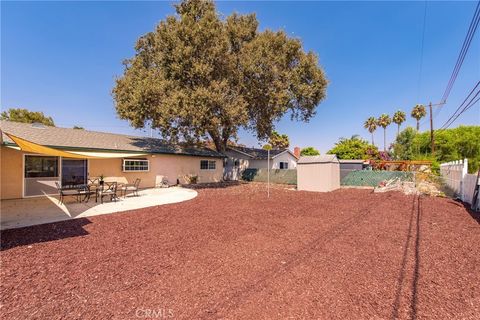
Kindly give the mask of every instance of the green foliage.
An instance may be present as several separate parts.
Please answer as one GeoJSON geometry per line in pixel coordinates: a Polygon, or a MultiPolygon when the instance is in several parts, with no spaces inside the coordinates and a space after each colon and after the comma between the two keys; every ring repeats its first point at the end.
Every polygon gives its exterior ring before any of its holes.
{"type": "Polygon", "coordinates": [[[404,111],[399,110],[397,111],[396,111],[392,118],[393,122],[400,126],[402,123],[406,121],[406,115],[404,111]]]}
{"type": "Polygon", "coordinates": [[[467,158],[469,161],[469,172],[474,173],[479,169],[480,159],[480,126],[460,126],[456,128],[440,130],[435,130],[435,157],[431,156],[431,145],[429,132],[420,133],[409,127],[402,131],[398,136],[393,146],[393,153],[396,159],[401,160],[432,160],[435,164],[467,158]]]}
{"type": "Polygon", "coordinates": [[[302,149],[301,150],[300,155],[303,156],[311,156],[320,155],[320,152],[316,149],[313,147],[307,147],[302,149]]]}
{"type": "Polygon", "coordinates": [[[43,112],[36,112],[21,108],[11,108],[6,111],[3,111],[0,115],[0,119],[3,120],[26,123],[41,123],[47,126],[55,126],[52,117],[45,116],[43,112]]]}
{"type": "Polygon", "coordinates": [[[390,125],[392,121],[389,115],[387,114],[382,114],[377,120],[377,125],[385,129],[386,129],[386,127],[390,125]]]}
{"type": "Polygon", "coordinates": [[[185,175],[184,178],[187,184],[197,184],[198,182],[198,175],[188,174],[190,175],[185,175]]]}
{"type": "Polygon", "coordinates": [[[397,135],[398,135],[400,131],[400,127],[402,123],[406,121],[406,113],[400,110],[397,110],[393,116],[392,120],[396,125],[397,123],[397,135]]]}
{"type": "Polygon", "coordinates": [[[268,139],[274,127],[274,123],[287,113],[291,114],[292,119],[307,121],[315,114],[316,106],[325,98],[327,81],[314,52],[304,52],[300,40],[289,37],[285,31],[258,31],[258,22],[254,14],[242,15],[234,14],[222,20],[212,1],[186,0],[175,6],[177,14],[168,17],[159,23],[155,30],[139,38],[135,47],[136,53],[134,57],[125,61],[124,73],[116,82],[113,92],[117,112],[120,118],[129,120],[132,126],[142,129],[147,121],[166,138],[172,141],[199,141],[210,137],[218,151],[225,150],[228,140],[236,137],[239,127],[255,132],[260,140],[268,139]]]}
{"type": "Polygon", "coordinates": [[[371,134],[372,133],[377,129],[377,122],[375,118],[376,117],[369,117],[364,123],[364,128],[368,130],[371,134]]]}
{"type": "Polygon", "coordinates": [[[73,129],[75,129],[84,130],[84,127],[80,126],[74,125],[73,129]]]}
{"type": "Polygon", "coordinates": [[[418,104],[412,109],[411,113],[411,117],[415,118],[417,123],[416,128],[418,132],[419,129],[419,123],[420,119],[426,116],[426,109],[424,105],[418,104]]]}
{"type": "Polygon", "coordinates": [[[269,139],[269,143],[272,147],[274,149],[284,149],[288,148],[290,144],[289,139],[289,138],[286,134],[282,134],[280,135],[277,131],[273,131],[269,139]]]}
{"type": "Polygon", "coordinates": [[[415,148],[413,142],[418,132],[412,127],[408,127],[400,132],[397,136],[396,141],[394,144],[393,152],[393,156],[397,159],[402,160],[412,160],[418,152],[415,148]]]}
{"type": "Polygon", "coordinates": [[[367,141],[355,136],[348,139],[344,138],[340,138],[333,148],[326,153],[331,154],[335,154],[338,159],[378,159],[379,155],[378,148],[367,141]]]}

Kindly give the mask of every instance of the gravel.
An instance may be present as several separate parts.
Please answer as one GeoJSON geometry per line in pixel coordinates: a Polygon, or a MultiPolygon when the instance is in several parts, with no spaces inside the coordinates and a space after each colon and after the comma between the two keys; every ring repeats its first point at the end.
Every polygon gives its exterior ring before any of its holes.
{"type": "Polygon", "coordinates": [[[370,190],[344,189],[329,193],[300,192],[276,186],[267,200],[265,185],[254,183],[199,189],[199,196],[191,201],[102,216],[5,231],[1,233],[1,302],[0,315],[2,319],[142,319],[157,318],[194,319],[300,319],[478,319],[480,314],[480,218],[467,210],[462,204],[449,199],[407,195],[398,192],[374,193],[370,190]]]}

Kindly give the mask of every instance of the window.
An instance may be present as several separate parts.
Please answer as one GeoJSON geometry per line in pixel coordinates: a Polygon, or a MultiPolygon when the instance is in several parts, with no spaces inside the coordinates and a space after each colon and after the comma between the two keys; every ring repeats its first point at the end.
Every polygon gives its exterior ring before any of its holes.
{"type": "Polygon", "coordinates": [[[149,161],[145,159],[124,159],[123,162],[123,171],[126,172],[142,172],[149,171],[149,161]]]}
{"type": "Polygon", "coordinates": [[[280,169],[288,169],[288,162],[280,162],[279,165],[280,165],[280,169]]]}
{"type": "Polygon", "coordinates": [[[25,178],[44,177],[58,177],[58,157],[37,156],[25,155],[25,178]]]}
{"type": "Polygon", "coordinates": [[[216,161],[214,160],[201,160],[200,163],[200,169],[203,170],[215,170],[216,168],[216,161]]]}

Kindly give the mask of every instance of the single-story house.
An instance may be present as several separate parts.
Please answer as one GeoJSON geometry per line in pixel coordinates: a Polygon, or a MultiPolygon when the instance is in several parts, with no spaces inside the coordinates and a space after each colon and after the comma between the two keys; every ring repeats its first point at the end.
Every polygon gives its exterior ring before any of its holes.
{"type": "Polygon", "coordinates": [[[284,170],[296,168],[298,157],[288,149],[276,149],[270,150],[270,163],[268,160],[268,151],[264,149],[235,146],[236,147],[228,147],[225,153],[227,157],[225,161],[224,172],[224,180],[238,180],[245,169],[268,169],[268,163],[270,164],[270,169],[280,169],[284,170]]]}
{"type": "Polygon", "coordinates": [[[0,121],[1,138],[0,159],[0,199],[11,199],[45,195],[57,193],[55,181],[64,184],[85,184],[89,178],[103,176],[106,180],[118,180],[133,183],[137,178],[141,179],[140,188],[156,187],[164,176],[170,184],[187,183],[194,177],[201,183],[222,181],[224,155],[206,148],[184,147],[169,144],[159,139],[67,128],[51,127],[39,124],[30,124],[5,121],[0,121]]]}

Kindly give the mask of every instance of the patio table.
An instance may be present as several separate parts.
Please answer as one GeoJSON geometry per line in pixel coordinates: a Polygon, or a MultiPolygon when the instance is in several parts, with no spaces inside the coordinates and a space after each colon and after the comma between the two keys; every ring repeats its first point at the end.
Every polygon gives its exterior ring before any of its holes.
{"type": "MultiPolygon", "coordinates": [[[[119,198],[118,197],[116,193],[117,192],[117,188],[119,184],[116,182],[106,182],[103,184],[93,184],[89,185],[89,189],[90,191],[92,187],[95,190],[93,191],[92,189],[91,194],[95,193],[95,202],[98,202],[98,198],[99,196],[101,197],[102,196],[101,193],[106,191],[109,190],[111,185],[113,184],[117,184],[117,187],[114,188],[114,192],[112,192],[112,196],[115,200],[119,198]]],[[[104,202],[102,201],[101,201],[102,203],[104,202]]]]}
{"type": "Polygon", "coordinates": [[[70,195],[76,195],[77,197],[77,202],[84,202],[82,201],[88,202],[89,199],[91,194],[93,194],[88,185],[84,184],[66,184],[61,187],[61,191],[66,191],[77,192],[70,195]],[[81,196],[85,196],[84,197],[81,201],[80,198],[81,196]]]}

